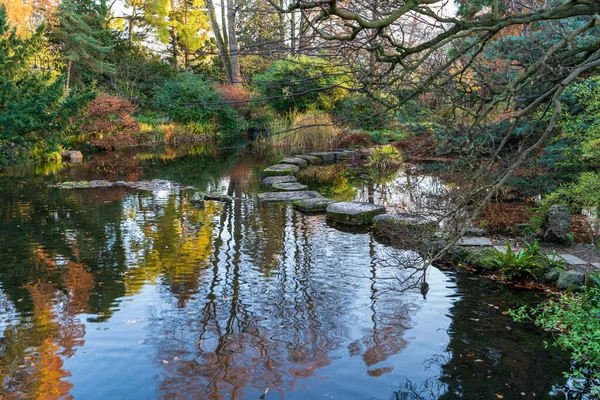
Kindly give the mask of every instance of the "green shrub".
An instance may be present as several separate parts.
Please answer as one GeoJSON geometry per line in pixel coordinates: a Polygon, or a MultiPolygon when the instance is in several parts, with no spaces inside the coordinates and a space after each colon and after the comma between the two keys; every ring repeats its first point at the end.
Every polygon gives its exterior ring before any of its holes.
{"type": "Polygon", "coordinates": [[[387,144],[391,143],[408,138],[410,134],[407,130],[401,129],[386,129],[384,130],[374,130],[366,132],[373,141],[378,144],[387,144]]]}
{"type": "Polygon", "coordinates": [[[196,123],[203,124],[213,127],[217,131],[228,133],[238,132],[244,128],[235,110],[226,104],[222,104],[223,100],[217,91],[205,80],[199,76],[187,72],[179,74],[172,79],[166,81],[156,88],[154,99],[157,103],[157,107],[166,112],[172,121],[183,123],[196,123]]]}
{"type": "MultiPolygon", "coordinates": [[[[600,393],[600,288],[592,287],[581,293],[564,293],[558,301],[551,300],[536,308],[528,309],[524,307],[511,311],[511,316],[518,322],[533,320],[538,327],[558,333],[555,345],[569,352],[575,364],[571,371],[564,371],[567,376],[575,378],[574,384],[582,383],[579,379],[588,378],[592,395],[596,398],[600,393]]],[[[596,284],[600,284],[600,279],[596,277],[591,277],[596,280],[596,284]]]]}
{"type": "Polygon", "coordinates": [[[542,278],[548,269],[547,256],[541,253],[538,243],[526,244],[525,250],[514,251],[508,239],[506,242],[506,252],[493,249],[486,251],[482,257],[478,260],[479,265],[487,269],[498,269],[504,278],[511,279],[515,279],[532,278],[536,280],[542,278]]]}
{"type": "Polygon", "coordinates": [[[402,166],[402,155],[400,151],[391,145],[385,145],[374,148],[367,162],[367,166],[372,169],[378,174],[385,176],[395,172],[402,166]]]}
{"type": "Polygon", "coordinates": [[[278,112],[285,113],[295,110],[299,112],[314,110],[328,111],[333,109],[336,103],[344,98],[346,94],[346,90],[340,87],[345,81],[345,71],[323,59],[302,56],[276,61],[264,72],[253,76],[253,84],[261,96],[269,99],[265,101],[278,112]]]}

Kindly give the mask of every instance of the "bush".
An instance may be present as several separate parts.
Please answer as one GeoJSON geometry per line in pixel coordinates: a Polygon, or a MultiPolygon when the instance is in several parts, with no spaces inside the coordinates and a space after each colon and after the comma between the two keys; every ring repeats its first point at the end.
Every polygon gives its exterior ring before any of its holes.
{"type": "Polygon", "coordinates": [[[373,169],[378,174],[382,176],[388,175],[397,171],[402,164],[402,153],[394,147],[390,145],[385,145],[383,146],[374,148],[367,162],[367,166],[373,169]]]}
{"type": "Polygon", "coordinates": [[[267,103],[280,113],[287,113],[295,110],[301,112],[321,110],[326,111],[332,110],[337,102],[344,98],[346,91],[338,86],[345,84],[345,71],[338,67],[320,58],[311,58],[304,56],[275,61],[265,72],[254,76],[253,83],[261,96],[268,98],[267,103]]]}
{"type": "Polygon", "coordinates": [[[220,132],[231,133],[243,130],[237,113],[233,108],[225,104],[223,98],[212,85],[199,76],[187,72],[180,74],[157,87],[154,98],[159,108],[167,112],[172,121],[183,123],[198,123],[206,125],[215,133],[220,132]]]}
{"type": "MultiPolygon", "coordinates": [[[[527,310],[526,306],[511,312],[511,316],[518,322],[534,319],[536,326],[559,333],[556,337],[555,345],[571,353],[571,357],[575,363],[572,371],[565,371],[566,375],[576,379],[575,384],[580,384],[583,378],[587,378],[590,392],[595,398],[600,394],[600,289],[592,287],[579,294],[570,293],[562,295],[558,301],[550,300],[537,308],[527,310]]],[[[599,280],[595,276],[596,284],[600,284],[599,280]]]]}
{"type": "Polygon", "coordinates": [[[75,119],[79,125],[81,134],[86,138],[92,146],[105,150],[113,150],[133,145],[135,144],[133,136],[140,131],[140,123],[131,116],[137,109],[128,101],[122,98],[108,95],[104,93],[100,93],[95,100],[92,101],[82,116],[75,119]]]}
{"type": "Polygon", "coordinates": [[[490,270],[499,270],[503,277],[509,280],[530,278],[536,280],[540,280],[550,268],[562,267],[563,262],[554,254],[550,257],[541,252],[540,246],[538,240],[531,243],[524,243],[525,249],[514,251],[509,241],[507,239],[505,252],[494,249],[488,250],[473,257],[468,261],[479,267],[490,270]]]}
{"type": "Polygon", "coordinates": [[[350,148],[360,148],[369,147],[373,145],[374,143],[370,136],[364,132],[353,132],[348,134],[340,136],[335,140],[333,147],[337,149],[350,148]]]}

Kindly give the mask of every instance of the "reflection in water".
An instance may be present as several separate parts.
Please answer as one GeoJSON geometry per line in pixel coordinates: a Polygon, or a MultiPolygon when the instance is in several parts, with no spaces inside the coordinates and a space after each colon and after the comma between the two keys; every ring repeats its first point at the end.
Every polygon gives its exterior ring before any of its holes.
{"type": "MultiPolygon", "coordinates": [[[[568,368],[567,357],[543,349],[542,336],[535,330],[511,325],[502,312],[528,296],[469,276],[445,274],[434,268],[424,271],[398,268],[419,255],[377,243],[369,232],[344,231],[328,224],[323,216],[306,216],[283,204],[259,204],[255,200],[261,162],[237,155],[219,157],[208,151],[189,158],[116,156],[61,171],[59,176],[30,178],[22,170],[0,178],[0,308],[3,312],[0,324],[0,391],[8,398],[150,398],[255,399],[265,394],[264,398],[338,398],[349,399],[428,398],[490,398],[496,393],[508,398],[534,398],[549,398],[565,384],[560,372],[568,368]],[[46,187],[48,180],[102,179],[119,157],[136,164],[125,174],[132,179],[168,179],[181,186],[194,185],[201,190],[225,192],[239,199],[229,204],[206,202],[205,208],[197,208],[190,202],[192,190],[137,191],[123,187],[83,190],[59,190],[46,187]]],[[[396,203],[435,189],[434,179],[401,175],[382,187],[353,177],[352,171],[334,165],[326,175],[340,182],[330,185],[341,197],[396,203]],[[410,185],[412,189],[399,193],[389,185],[410,185]]]]}

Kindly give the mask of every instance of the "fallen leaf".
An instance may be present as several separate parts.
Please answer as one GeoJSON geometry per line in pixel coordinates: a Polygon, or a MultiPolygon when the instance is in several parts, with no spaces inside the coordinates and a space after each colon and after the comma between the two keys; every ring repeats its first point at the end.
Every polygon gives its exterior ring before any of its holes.
{"type": "Polygon", "coordinates": [[[502,399],[505,397],[503,395],[499,394],[495,394],[496,397],[500,399],[502,399]]]}

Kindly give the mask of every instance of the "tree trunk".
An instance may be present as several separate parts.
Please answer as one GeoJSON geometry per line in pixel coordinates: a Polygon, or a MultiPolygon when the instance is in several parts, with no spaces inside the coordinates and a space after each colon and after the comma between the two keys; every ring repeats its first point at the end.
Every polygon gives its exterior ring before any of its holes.
{"type": "Polygon", "coordinates": [[[239,47],[236,32],[236,12],[233,0],[227,0],[227,21],[229,36],[229,56],[231,67],[232,84],[237,85],[241,85],[242,83],[239,60],[239,47]]]}
{"type": "Polygon", "coordinates": [[[68,62],[67,68],[66,81],[66,85],[65,83],[67,93],[68,93],[70,86],[71,69],[72,65],[72,61],[70,59],[68,62]]]}
{"type": "Polygon", "coordinates": [[[306,48],[307,40],[306,36],[308,25],[306,19],[306,17],[303,11],[301,11],[300,18],[299,28],[298,33],[298,49],[297,54],[302,54],[303,53],[303,49],[306,48]]]}
{"type": "Polygon", "coordinates": [[[209,13],[211,24],[217,45],[217,46],[226,77],[227,80],[230,84],[233,81],[231,72],[231,68],[228,55],[228,51],[227,47],[224,42],[219,25],[217,21],[215,9],[212,0],[207,0],[206,2],[209,13]]]}
{"type": "Polygon", "coordinates": [[[292,57],[296,54],[297,41],[296,30],[296,11],[291,12],[290,35],[291,46],[290,44],[291,52],[292,57]]]}
{"type": "MultiPolygon", "coordinates": [[[[285,46],[286,37],[285,32],[285,17],[284,13],[280,12],[279,14],[278,12],[279,20],[279,33],[281,44],[280,43],[281,48],[284,48],[285,46]]],[[[285,1],[281,0],[279,2],[279,6],[284,9],[284,2],[285,1]]]]}
{"type": "Polygon", "coordinates": [[[132,45],[134,32],[136,15],[137,12],[135,4],[132,9],[132,13],[130,19],[129,18],[128,31],[128,41],[129,45],[132,45]]]}

